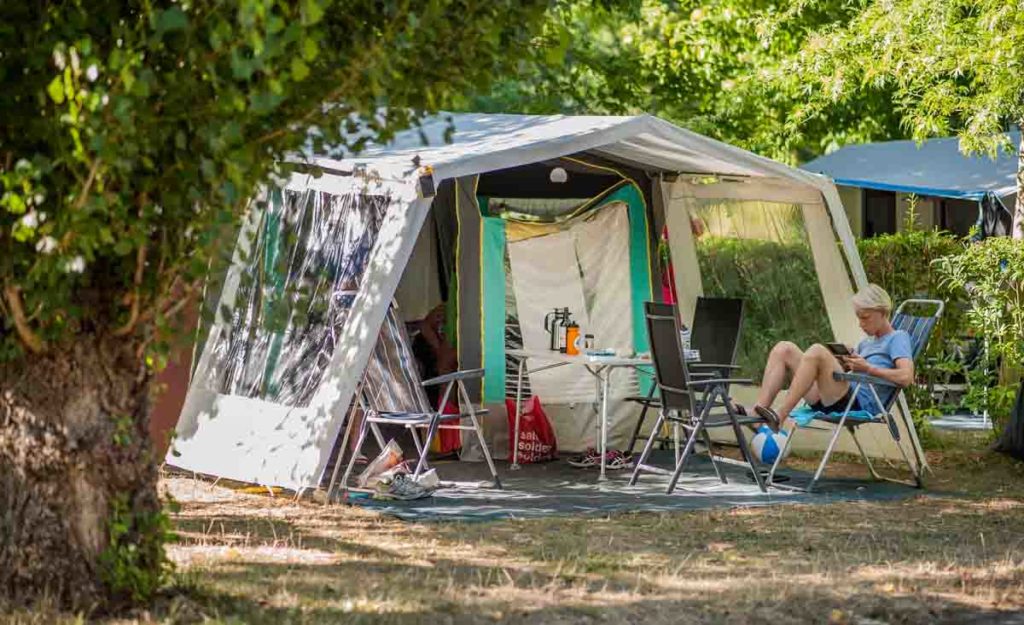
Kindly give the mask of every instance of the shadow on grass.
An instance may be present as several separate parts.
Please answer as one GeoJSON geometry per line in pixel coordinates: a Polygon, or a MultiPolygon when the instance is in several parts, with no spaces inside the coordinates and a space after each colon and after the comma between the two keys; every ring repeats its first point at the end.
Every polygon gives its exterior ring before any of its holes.
{"type": "Polygon", "coordinates": [[[200,582],[159,610],[170,620],[229,619],[257,623],[494,623],[585,623],[601,621],[667,623],[857,623],[869,619],[892,623],[1024,622],[990,606],[1015,605],[1024,590],[1024,570],[1012,556],[1019,551],[1023,506],[959,506],[957,502],[923,498],[894,504],[848,504],[680,514],[631,514],[602,519],[556,519],[495,523],[413,525],[361,516],[346,519],[347,509],[298,506],[309,514],[288,520],[230,516],[194,516],[178,519],[182,549],[233,546],[239,551],[228,559],[212,559],[192,567],[200,582]],[[327,562],[269,561],[260,546],[326,554],[327,562]]]}

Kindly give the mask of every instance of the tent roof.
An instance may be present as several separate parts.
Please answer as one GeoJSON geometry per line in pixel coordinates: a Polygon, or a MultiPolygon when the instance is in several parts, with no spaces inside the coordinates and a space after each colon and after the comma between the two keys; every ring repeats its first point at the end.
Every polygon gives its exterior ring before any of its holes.
{"type": "Polygon", "coordinates": [[[443,113],[425,119],[420,127],[400,132],[386,145],[370,145],[354,158],[335,158],[330,155],[307,155],[303,160],[335,172],[347,173],[364,168],[388,179],[409,179],[415,172],[414,158],[419,157],[419,164],[432,166],[438,180],[499,170],[583,152],[594,154],[650,172],[714,174],[728,176],[785,178],[818,187],[820,182],[800,171],[740,149],[685,130],[651,115],[625,116],[588,116],[443,113]]]}
{"type": "MultiPolygon", "coordinates": [[[[1016,155],[1000,151],[995,160],[980,155],[966,156],[960,152],[958,138],[940,138],[926,141],[919,145],[913,141],[896,141],[847,146],[803,165],[802,169],[826,175],[834,179],[835,183],[841,185],[955,198],[980,199],[988,193],[1004,196],[1016,193],[1016,175],[1018,164],[1016,155]]],[[[1020,132],[1008,133],[1008,138],[1013,145],[1020,145],[1020,132]]]]}

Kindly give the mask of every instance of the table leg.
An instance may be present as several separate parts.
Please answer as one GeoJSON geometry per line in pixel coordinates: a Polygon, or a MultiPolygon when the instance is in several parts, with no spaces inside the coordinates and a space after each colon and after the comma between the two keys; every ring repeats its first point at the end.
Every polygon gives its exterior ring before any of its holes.
{"type": "Polygon", "coordinates": [[[614,369],[613,367],[608,367],[602,372],[601,381],[601,402],[600,425],[600,472],[599,481],[606,481],[607,431],[608,421],[608,403],[609,385],[611,373],[614,369]]]}
{"type": "Polygon", "coordinates": [[[519,360],[517,379],[515,410],[514,432],[513,449],[511,461],[510,470],[517,470],[521,468],[518,462],[518,447],[520,432],[520,428],[522,393],[522,386],[526,357],[519,360]]]}

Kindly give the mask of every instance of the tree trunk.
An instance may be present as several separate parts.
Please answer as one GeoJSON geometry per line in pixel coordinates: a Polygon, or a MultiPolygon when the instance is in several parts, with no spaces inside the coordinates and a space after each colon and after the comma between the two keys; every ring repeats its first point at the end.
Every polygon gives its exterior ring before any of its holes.
{"type": "Polygon", "coordinates": [[[122,593],[135,595],[133,573],[163,566],[162,524],[158,540],[152,544],[153,524],[139,519],[160,519],[160,503],[156,488],[157,471],[146,432],[149,376],[136,354],[137,345],[131,340],[79,335],[72,346],[0,365],[0,597],[23,603],[45,598],[72,609],[84,609],[107,603],[122,593]],[[137,565],[126,579],[124,573],[126,561],[137,565]]]}
{"type": "Polygon", "coordinates": [[[1021,131],[1021,139],[1018,149],[1018,167],[1016,179],[1017,186],[1016,202],[1011,230],[1011,234],[1014,239],[1024,239],[1024,120],[1018,124],[1021,131]]]}

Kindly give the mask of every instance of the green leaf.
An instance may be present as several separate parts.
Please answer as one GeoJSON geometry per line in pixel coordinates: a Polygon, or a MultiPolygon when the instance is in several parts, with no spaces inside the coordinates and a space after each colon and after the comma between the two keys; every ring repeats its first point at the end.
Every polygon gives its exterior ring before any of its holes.
{"type": "Polygon", "coordinates": [[[161,35],[172,31],[183,30],[188,27],[188,17],[181,8],[176,6],[162,11],[157,15],[155,27],[157,33],[161,35]]]}
{"type": "Polygon", "coordinates": [[[302,3],[302,13],[303,23],[307,25],[313,25],[319,22],[322,18],[324,14],[324,8],[320,0],[304,0],[302,3]]]}
{"type": "Polygon", "coordinates": [[[63,81],[63,76],[56,76],[49,84],[47,88],[48,96],[57,104],[62,104],[65,100],[65,95],[63,81]]]}
{"type": "Polygon", "coordinates": [[[291,68],[292,76],[295,81],[301,81],[308,77],[310,72],[309,68],[304,61],[296,57],[291,60],[291,68]]]}
{"type": "Polygon", "coordinates": [[[316,41],[312,38],[306,37],[308,38],[303,39],[302,46],[302,56],[305,61],[310,62],[317,58],[319,51],[319,47],[316,41]]]}

